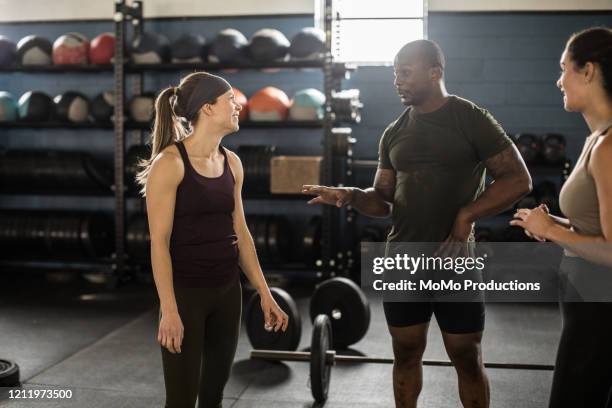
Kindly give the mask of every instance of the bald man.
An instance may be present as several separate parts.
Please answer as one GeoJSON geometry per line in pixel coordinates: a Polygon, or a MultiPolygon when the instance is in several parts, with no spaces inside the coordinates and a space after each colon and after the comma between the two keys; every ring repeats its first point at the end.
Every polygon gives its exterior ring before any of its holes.
{"type": "MultiPolygon", "coordinates": [[[[303,193],[317,195],[309,204],[350,205],[362,214],[373,217],[392,217],[392,228],[386,242],[439,242],[442,248],[474,240],[474,224],[476,220],[503,212],[532,190],[531,178],[519,153],[500,125],[490,113],[467,100],[448,93],[444,81],[445,58],[440,48],[434,41],[420,40],[405,44],[394,59],[395,86],[402,103],[408,108],[383,131],[379,146],[379,161],[373,187],[364,190],[348,187],[304,186],[303,193]],[[494,182],[485,188],[485,172],[493,177],[494,182]]],[[[425,349],[429,322],[434,314],[441,330],[446,350],[457,371],[460,397],[464,408],[485,408],[489,406],[489,387],[482,360],[481,343],[484,327],[485,307],[482,301],[458,303],[441,302],[433,299],[422,302],[384,302],[384,311],[392,341],[395,360],[393,368],[393,382],[396,407],[415,408],[422,385],[422,357],[425,349]]]]}

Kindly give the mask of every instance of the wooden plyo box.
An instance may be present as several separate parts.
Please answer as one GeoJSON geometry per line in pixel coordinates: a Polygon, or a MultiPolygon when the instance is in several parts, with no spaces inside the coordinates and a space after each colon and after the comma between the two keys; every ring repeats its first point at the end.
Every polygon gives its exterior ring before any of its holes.
{"type": "Polygon", "coordinates": [[[302,186],[306,184],[319,184],[320,180],[322,156],[276,156],[271,159],[270,185],[271,193],[276,194],[290,194],[301,193],[302,186]]]}

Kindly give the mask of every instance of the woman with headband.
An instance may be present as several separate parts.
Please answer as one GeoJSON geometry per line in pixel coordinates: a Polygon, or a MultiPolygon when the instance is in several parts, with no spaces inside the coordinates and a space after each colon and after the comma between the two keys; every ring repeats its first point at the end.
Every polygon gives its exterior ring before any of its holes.
{"type": "Polygon", "coordinates": [[[154,278],[160,301],[160,315],[158,339],[162,347],[162,358],[166,391],[166,407],[193,407],[197,398],[199,407],[221,407],[224,387],[229,377],[239,334],[242,295],[239,277],[240,268],[260,295],[267,330],[287,330],[288,317],[273,300],[259,264],[252,238],[246,225],[241,196],[244,173],[239,156],[219,145],[223,137],[239,130],[238,117],[241,108],[229,83],[220,77],[203,72],[197,72],[184,77],[178,86],[166,88],[157,98],[155,105],[156,114],[152,137],[152,154],[137,177],[146,200],[151,241],[151,259],[154,278]]]}

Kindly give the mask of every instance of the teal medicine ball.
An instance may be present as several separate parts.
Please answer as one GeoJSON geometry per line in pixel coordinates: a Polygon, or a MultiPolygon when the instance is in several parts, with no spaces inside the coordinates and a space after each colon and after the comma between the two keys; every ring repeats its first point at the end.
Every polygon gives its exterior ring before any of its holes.
{"type": "Polygon", "coordinates": [[[0,91],[0,122],[11,122],[16,121],[17,117],[17,105],[12,95],[8,92],[0,91]]]}
{"type": "Polygon", "coordinates": [[[307,88],[299,91],[294,95],[290,109],[289,116],[290,120],[304,121],[313,120],[322,120],[324,115],[325,95],[320,91],[313,88],[307,88]]]}

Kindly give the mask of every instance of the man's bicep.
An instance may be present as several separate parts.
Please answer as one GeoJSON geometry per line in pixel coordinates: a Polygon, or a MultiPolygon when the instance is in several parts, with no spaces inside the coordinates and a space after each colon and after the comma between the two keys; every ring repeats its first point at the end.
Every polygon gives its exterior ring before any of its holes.
{"type": "Polygon", "coordinates": [[[516,176],[516,175],[529,176],[527,168],[520,154],[514,145],[511,145],[500,152],[484,160],[484,164],[489,174],[495,179],[497,179],[511,175],[516,176]]]}
{"type": "Polygon", "coordinates": [[[384,169],[379,167],[376,172],[374,182],[374,186],[375,191],[381,195],[385,201],[389,202],[393,202],[395,192],[396,184],[396,178],[395,171],[391,169],[384,169]]]}

